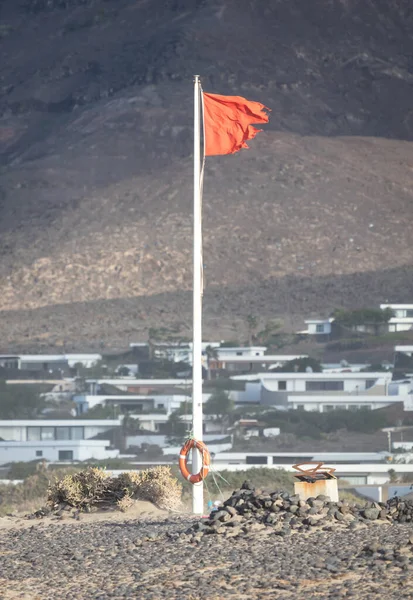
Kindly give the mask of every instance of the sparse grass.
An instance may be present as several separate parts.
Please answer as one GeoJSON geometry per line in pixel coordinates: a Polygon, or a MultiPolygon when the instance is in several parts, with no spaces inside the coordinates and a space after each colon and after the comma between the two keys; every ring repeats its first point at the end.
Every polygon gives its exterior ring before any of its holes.
{"type": "MultiPolygon", "coordinates": [[[[217,471],[211,470],[204,484],[206,500],[212,499],[213,500],[220,499],[221,493],[226,496],[234,490],[240,488],[244,481],[248,481],[257,488],[271,491],[282,490],[289,492],[293,492],[294,482],[293,475],[282,469],[270,469],[263,467],[252,467],[245,470],[232,472],[227,470],[217,471]]],[[[191,493],[192,485],[183,479],[177,466],[173,466],[172,471],[182,482],[184,497],[188,497],[191,493]]]]}
{"type": "Polygon", "coordinates": [[[118,506],[121,510],[125,510],[136,500],[143,500],[151,502],[159,508],[169,510],[177,510],[181,504],[182,487],[176,478],[172,476],[170,467],[160,466],[154,468],[128,473],[122,473],[116,478],[101,469],[92,467],[77,473],[69,474],[49,485],[47,493],[47,505],[53,508],[63,502],[79,509],[84,509],[89,507],[118,506]]]}
{"type": "Polygon", "coordinates": [[[36,472],[26,478],[22,483],[15,485],[0,485],[0,517],[12,512],[29,512],[39,507],[45,503],[48,487],[53,477],[59,478],[75,472],[79,470],[74,467],[68,467],[64,469],[57,469],[53,471],[48,471],[45,467],[40,467],[36,472]]]}

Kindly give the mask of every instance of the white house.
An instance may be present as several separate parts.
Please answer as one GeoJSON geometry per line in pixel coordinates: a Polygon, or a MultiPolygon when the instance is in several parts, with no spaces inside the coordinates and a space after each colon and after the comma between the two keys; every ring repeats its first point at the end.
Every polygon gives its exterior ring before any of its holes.
{"type": "MultiPolygon", "coordinates": [[[[153,352],[154,357],[168,360],[175,363],[182,362],[192,365],[193,359],[193,354],[192,350],[193,346],[192,342],[187,343],[171,342],[167,342],[154,343],[153,352]]],[[[202,342],[201,348],[204,359],[206,360],[206,351],[207,347],[216,348],[220,347],[220,342],[202,342]]],[[[147,346],[147,344],[131,343],[130,348],[139,348],[147,346]]]]}
{"type": "Polygon", "coordinates": [[[115,387],[124,392],[138,394],[143,394],[160,393],[166,389],[173,389],[185,391],[191,390],[192,383],[192,379],[140,379],[128,377],[121,377],[117,378],[87,379],[86,383],[89,395],[97,395],[102,385],[110,385],[115,387]]]}
{"type": "Polygon", "coordinates": [[[296,333],[300,334],[322,336],[326,336],[331,334],[332,328],[332,323],[334,320],[334,318],[329,318],[327,319],[308,319],[304,321],[307,327],[306,329],[296,333]]]}
{"type": "Polygon", "coordinates": [[[365,372],[319,373],[315,372],[297,373],[288,373],[278,372],[276,373],[265,373],[261,374],[260,378],[268,391],[281,392],[335,392],[358,393],[379,386],[383,392],[387,393],[387,387],[392,379],[392,372],[365,372]]]}
{"type": "MultiPolygon", "coordinates": [[[[345,360],[343,360],[339,363],[323,363],[321,366],[323,372],[326,373],[356,372],[362,371],[371,366],[367,363],[349,363],[345,360]]],[[[391,367],[389,364],[389,370],[391,367]]]]}
{"type": "MultiPolygon", "coordinates": [[[[392,372],[367,373],[353,372],[339,373],[263,373],[259,375],[261,382],[261,393],[260,404],[269,405],[286,410],[294,404],[290,397],[295,396],[298,404],[301,398],[317,395],[324,396],[326,405],[331,397],[337,397],[335,404],[339,402],[338,397],[345,397],[349,395],[363,395],[388,396],[388,389],[392,376],[392,372]]],[[[305,399],[301,404],[306,404],[305,399]]],[[[389,404],[395,401],[389,400],[389,404]]],[[[311,398],[307,401],[311,403],[311,398]]]]}
{"type": "Polygon", "coordinates": [[[49,461],[81,461],[89,459],[99,460],[118,456],[119,451],[112,448],[109,439],[98,440],[92,439],[100,434],[104,434],[115,428],[120,427],[120,420],[74,420],[16,420],[0,421],[0,465],[12,462],[27,461],[42,459],[49,461]]]}
{"type": "Polygon", "coordinates": [[[31,355],[0,355],[0,367],[17,369],[21,370],[42,371],[52,371],[69,367],[73,367],[77,364],[81,364],[88,369],[93,366],[103,357],[99,354],[67,354],[51,355],[47,354],[31,355]]]}
{"type": "Polygon", "coordinates": [[[371,395],[326,395],[292,395],[287,397],[287,410],[299,409],[307,411],[330,412],[334,410],[354,410],[364,408],[370,410],[374,410],[382,408],[405,401],[409,403],[409,396],[390,396],[381,395],[377,396],[371,395]]]}
{"type": "Polygon", "coordinates": [[[224,469],[230,471],[244,471],[255,466],[265,466],[269,469],[283,469],[292,473],[296,472],[293,468],[294,464],[311,461],[323,462],[328,467],[336,467],[335,476],[353,485],[380,485],[385,484],[390,480],[389,470],[392,469],[400,476],[412,474],[412,464],[396,464],[391,461],[391,456],[388,452],[366,453],[325,453],[305,452],[273,453],[257,452],[243,453],[223,452],[215,455],[213,459],[213,466],[216,471],[224,469]]]}
{"type": "Polygon", "coordinates": [[[106,406],[118,406],[125,410],[132,410],[139,414],[140,413],[149,412],[155,410],[161,410],[165,411],[165,415],[169,415],[173,411],[180,408],[181,404],[189,400],[188,396],[182,395],[136,395],[131,394],[127,395],[74,395],[73,400],[77,406],[77,415],[84,414],[94,407],[99,405],[106,406]]]}
{"type": "Polygon", "coordinates": [[[244,356],[237,353],[230,354],[229,352],[222,354],[218,350],[218,357],[210,359],[208,365],[211,372],[222,370],[230,372],[235,372],[258,371],[262,369],[266,369],[270,370],[278,368],[291,361],[303,358],[307,358],[307,355],[269,355],[261,354],[255,355],[247,353],[244,356]]]}
{"type": "Polygon", "coordinates": [[[248,347],[219,347],[217,350],[217,355],[218,359],[223,361],[231,356],[231,358],[236,356],[241,357],[253,357],[264,356],[265,352],[267,348],[263,346],[250,346],[248,347]]]}
{"type": "Polygon", "coordinates": [[[394,316],[389,320],[388,324],[389,332],[405,331],[413,329],[413,304],[381,304],[380,309],[384,310],[388,308],[392,310],[394,316]]]}
{"type": "Polygon", "coordinates": [[[290,465],[308,462],[320,462],[340,464],[345,463],[355,463],[359,464],[370,463],[386,463],[391,455],[387,451],[379,452],[342,452],[338,453],[332,452],[298,451],[294,452],[225,452],[217,454],[213,460],[214,467],[222,466],[224,468],[233,465],[248,465],[252,466],[261,465],[271,466],[276,465],[290,465]]]}

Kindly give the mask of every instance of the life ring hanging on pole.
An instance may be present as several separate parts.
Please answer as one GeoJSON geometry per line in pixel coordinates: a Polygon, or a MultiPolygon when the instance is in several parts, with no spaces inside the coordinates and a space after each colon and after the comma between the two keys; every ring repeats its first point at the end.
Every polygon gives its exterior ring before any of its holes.
{"type": "Polygon", "coordinates": [[[208,474],[211,461],[210,454],[206,446],[203,442],[191,439],[185,443],[180,452],[179,461],[179,466],[182,476],[191,483],[194,484],[202,482],[208,474]],[[189,453],[191,449],[196,449],[202,454],[202,467],[198,474],[191,474],[188,470],[187,465],[187,461],[189,453]]]}

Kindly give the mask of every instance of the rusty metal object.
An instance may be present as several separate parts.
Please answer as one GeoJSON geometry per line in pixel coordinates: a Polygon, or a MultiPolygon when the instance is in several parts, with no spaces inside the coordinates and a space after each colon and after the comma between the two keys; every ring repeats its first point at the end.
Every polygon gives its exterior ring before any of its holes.
{"type": "Polygon", "coordinates": [[[323,480],[336,479],[334,473],[336,469],[332,467],[324,467],[324,462],[310,461],[309,462],[301,463],[292,466],[299,472],[294,474],[294,476],[301,481],[306,482],[313,483],[317,481],[323,480]],[[304,467],[310,467],[308,468],[302,468],[304,467]]]}

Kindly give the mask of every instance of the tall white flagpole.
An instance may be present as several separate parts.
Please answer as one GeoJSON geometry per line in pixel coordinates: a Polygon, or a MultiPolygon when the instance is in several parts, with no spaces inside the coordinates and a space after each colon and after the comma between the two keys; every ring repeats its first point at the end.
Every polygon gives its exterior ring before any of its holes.
{"type": "MultiPolygon", "coordinates": [[[[202,280],[202,227],[201,178],[200,135],[201,126],[200,97],[201,90],[199,77],[197,74],[194,79],[194,189],[193,260],[193,323],[192,390],[193,422],[192,426],[193,436],[197,441],[202,441],[203,427],[202,402],[202,280]]],[[[193,490],[192,505],[194,514],[203,514],[203,482],[192,486],[193,490]]],[[[197,449],[192,450],[192,473],[198,473],[202,467],[202,458],[197,449]]]]}

